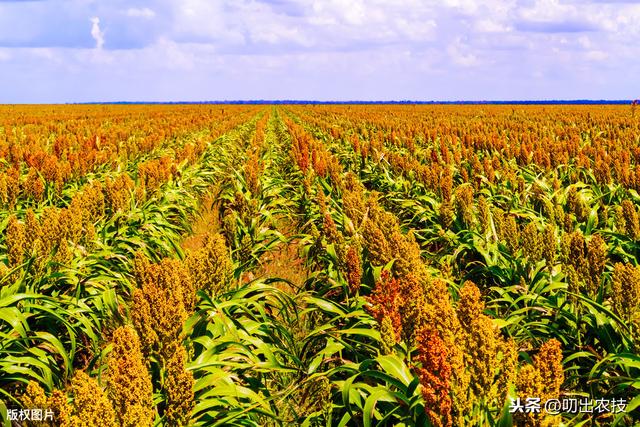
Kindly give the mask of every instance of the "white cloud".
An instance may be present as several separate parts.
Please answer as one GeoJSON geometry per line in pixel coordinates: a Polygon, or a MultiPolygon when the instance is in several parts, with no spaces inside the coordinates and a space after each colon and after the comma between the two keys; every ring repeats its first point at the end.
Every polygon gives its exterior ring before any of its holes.
{"type": "Polygon", "coordinates": [[[402,35],[412,41],[418,41],[433,40],[436,34],[437,24],[435,20],[431,19],[418,22],[404,18],[398,18],[395,22],[395,27],[397,30],[398,34],[402,35]]]}
{"type": "Polygon", "coordinates": [[[486,33],[495,33],[508,32],[512,30],[511,26],[501,23],[491,19],[482,19],[476,22],[475,28],[479,31],[486,33]]]}
{"type": "Polygon", "coordinates": [[[96,43],[95,48],[101,50],[105,42],[104,33],[100,28],[100,20],[97,16],[90,19],[92,23],[91,34],[92,38],[94,39],[96,43]]]}
{"type": "Polygon", "coordinates": [[[561,4],[559,0],[535,0],[532,7],[524,8],[520,9],[519,14],[521,18],[533,21],[550,21],[563,20],[573,16],[576,12],[575,6],[567,4],[561,4]]]}
{"type": "Polygon", "coordinates": [[[586,57],[588,60],[595,61],[604,61],[608,59],[609,55],[605,52],[601,50],[591,50],[586,53],[586,57]]]}
{"type": "Polygon", "coordinates": [[[242,21],[233,11],[234,3],[229,0],[210,1],[206,0],[183,0],[173,5],[172,13],[173,24],[167,37],[174,38],[178,41],[187,42],[199,42],[215,44],[220,47],[232,47],[246,44],[246,38],[243,32],[242,21]]]}
{"type": "Polygon", "coordinates": [[[474,0],[444,0],[444,4],[449,7],[457,9],[464,13],[468,14],[472,14],[476,12],[479,7],[479,3],[474,0]]]}
{"type": "Polygon", "coordinates": [[[456,40],[447,47],[447,51],[453,62],[458,65],[465,67],[472,67],[478,65],[479,63],[477,56],[473,53],[469,51],[469,46],[462,42],[461,38],[457,38],[456,40]]]}
{"type": "Polygon", "coordinates": [[[145,7],[143,8],[130,8],[126,10],[126,15],[130,17],[142,18],[147,19],[153,19],[156,15],[156,14],[152,9],[145,7]]]}

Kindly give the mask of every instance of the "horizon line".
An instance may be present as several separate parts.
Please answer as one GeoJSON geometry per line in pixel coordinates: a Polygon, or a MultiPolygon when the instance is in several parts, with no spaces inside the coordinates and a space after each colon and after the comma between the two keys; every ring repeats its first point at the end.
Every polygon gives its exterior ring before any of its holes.
{"type": "Polygon", "coordinates": [[[431,100],[427,101],[419,100],[350,100],[346,101],[330,100],[280,99],[269,100],[265,99],[254,99],[252,100],[214,100],[192,101],[101,101],[79,102],[41,103],[0,103],[0,106],[21,105],[236,105],[251,104],[262,105],[302,104],[323,105],[400,105],[406,104],[415,105],[539,105],[578,105],[582,104],[597,105],[617,105],[632,104],[635,99],[556,99],[490,100],[431,100]]]}

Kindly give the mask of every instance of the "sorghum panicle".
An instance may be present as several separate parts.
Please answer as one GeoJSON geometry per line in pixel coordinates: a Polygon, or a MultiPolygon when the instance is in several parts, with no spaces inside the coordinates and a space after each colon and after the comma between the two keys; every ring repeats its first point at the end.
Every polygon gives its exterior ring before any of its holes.
{"type": "Polygon", "coordinates": [[[188,307],[192,306],[195,295],[191,278],[178,260],[164,259],[160,264],[152,264],[142,262],[136,266],[136,276],[138,283],[138,288],[134,290],[131,314],[133,323],[142,340],[143,348],[146,355],[156,352],[165,356],[172,343],[180,339],[183,324],[188,315],[188,307]]]}
{"type": "Polygon", "coordinates": [[[623,218],[624,218],[626,234],[631,238],[635,240],[640,239],[640,225],[638,217],[638,213],[636,208],[634,204],[629,200],[624,200],[621,204],[623,218]]]}
{"type": "Polygon", "coordinates": [[[232,266],[229,252],[225,244],[225,239],[219,234],[206,234],[203,244],[203,247],[188,255],[186,261],[186,265],[190,273],[195,287],[205,291],[209,294],[214,296],[226,291],[231,279],[232,271],[232,266]]]}
{"type": "Polygon", "coordinates": [[[166,364],[166,376],[164,384],[164,388],[166,393],[166,405],[164,414],[167,425],[179,427],[187,425],[190,419],[191,412],[195,406],[194,395],[194,385],[195,383],[192,372],[186,370],[185,365],[188,359],[186,349],[178,343],[175,343],[166,364]]]}
{"type": "Polygon", "coordinates": [[[113,336],[113,346],[108,358],[108,366],[107,379],[109,395],[115,409],[118,425],[122,427],[151,427],[154,417],[151,377],[145,365],[138,334],[131,326],[124,326],[115,330],[113,336]]]}
{"type": "Polygon", "coordinates": [[[116,415],[111,402],[102,388],[95,379],[90,377],[84,371],[78,371],[72,380],[70,388],[70,393],[73,398],[73,414],[71,417],[71,426],[75,427],[86,426],[93,426],[116,427],[115,419],[116,415]]]}
{"type": "Polygon", "coordinates": [[[613,305],[616,312],[625,319],[630,319],[634,313],[640,306],[640,268],[631,264],[616,263],[614,269],[611,281],[611,285],[613,305]]]}
{"type": "Polygon", "coordinates": [[[431,422],[436,426],[449,426],[453,425],[452,410],[453,403],[450,394],[452,370],[448,360],[447,346],[435,330],[425,327],[419,330],[417,334],[417,356],[416,360],[419,364],[418,376],[423,387],[422,392],[426,410],[431,422]]]}

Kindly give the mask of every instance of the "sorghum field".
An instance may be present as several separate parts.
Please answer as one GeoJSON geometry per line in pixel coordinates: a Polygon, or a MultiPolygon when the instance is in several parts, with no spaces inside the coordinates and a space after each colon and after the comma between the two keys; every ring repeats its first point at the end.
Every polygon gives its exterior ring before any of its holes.
{"type": "Polygon", "coordinates": [[[6,426],[419,426],[631,426],[640,420],[640,161],[640,115],[631,106],[413,105],[223,105],[49,106],[0,106],[0,416],[6,426]],[[545,410],[547,402],[558,402],[557,411],[545,410]]]}

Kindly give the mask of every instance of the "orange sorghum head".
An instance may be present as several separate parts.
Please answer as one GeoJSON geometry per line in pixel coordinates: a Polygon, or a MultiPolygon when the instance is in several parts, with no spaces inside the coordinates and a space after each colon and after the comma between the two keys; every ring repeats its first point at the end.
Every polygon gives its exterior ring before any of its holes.
{"type": "Polygon", "coordinates": [[[360,285],[362,277],[362,268],[361,257],[359,251],[352,245],[350,245],[347,250],[346,255],[346,270],[347,280],[349,287],[350,292],[353,296],[359,291],[360,285]]]}
{"type": "Polygon", "coordinates": [[[427,413],[432,423],[438,426],[452,426],[452,401],[450,393],[452,370],[448,360],[447,346],[436,331],[427,327],[422,327],[416,335],[417,347],[417,355],[416,360],[419,365],[417,371],[420,382],[423,387],[422,393],[427,413]]]}
{"type": "Polygon", "coordinates": [[[381,324],[384,318],[388,318],[396,331],[401,331],[403,327],[399,311],[401,302],[400,297],[400,284],[398,279],[393,278],[388,271],[384,271],[381,276],[380,280],[376,284],[371,296],[367,298],[369,305],[368,312],[381,324]]]}

